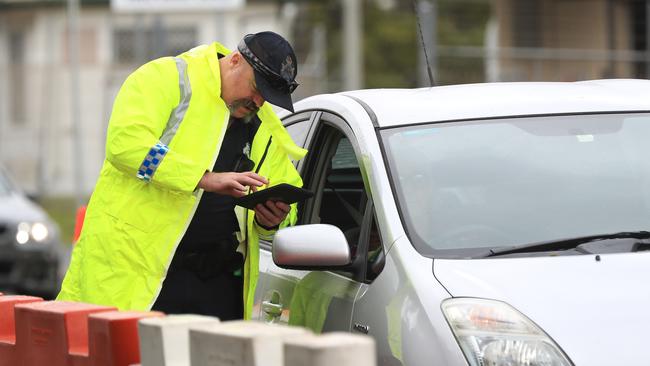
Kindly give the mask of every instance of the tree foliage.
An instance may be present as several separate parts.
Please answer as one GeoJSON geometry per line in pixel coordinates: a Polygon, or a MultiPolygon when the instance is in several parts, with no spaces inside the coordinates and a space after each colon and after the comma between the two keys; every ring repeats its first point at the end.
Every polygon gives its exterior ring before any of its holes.
{"type": "MultiPolygon", "coordinates": [[[[418,53],[421,47],[414,10],[413,0],[363,0],[363,37],[364,79],[366,88],[409,88],[418,86],[418,53]]],[[[312,1],[298,1],[300,11],[294,29],[294,38],[297,52],[308,50],[311,42],[310,31],[317,24],[323,25],[327,34],[327,73],[331,92],[341,90],[343,74],[342,69],[343,48],[342,0],[312,1]]],[[[489,0],[436,0],[437,12],[436,32],[437,36],[436,43],[446,49],[452,46],[482,46],[485,38],[485,27],[491,11],[489,0]]],[[[479,58],[462,58],[438,52],[436,61],[438,65],[436,79],[440,84],[448,84],[484,81],[484,70],[483,60],[479,58]]]]}

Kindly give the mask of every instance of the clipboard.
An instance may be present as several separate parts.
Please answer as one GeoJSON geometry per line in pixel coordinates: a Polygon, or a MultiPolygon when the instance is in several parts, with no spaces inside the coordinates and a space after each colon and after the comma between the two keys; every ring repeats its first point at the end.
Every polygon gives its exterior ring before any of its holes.
{"type": "Polygon", "coordinates": [[[257,204],[263,204],[267,201],[279,201],[290,204],[302,201],[313,196],[314,192],[285,183],[282,183],[235,199],[235,205],[241,206],[250,209],[254,209],[257,204]]]}

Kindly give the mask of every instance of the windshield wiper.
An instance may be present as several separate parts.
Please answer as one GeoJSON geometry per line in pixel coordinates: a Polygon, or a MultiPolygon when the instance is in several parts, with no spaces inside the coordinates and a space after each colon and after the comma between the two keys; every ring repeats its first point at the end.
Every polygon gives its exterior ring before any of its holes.
{"type": "Polygon", "coordinates": [[[625,239],[629,238],[636,239],[650,239],[650,231],[634,231],[632,232],[623,232],[586,236],[533,243],[512,247],[500,249],[490,249],[490,253],[484,257],[489,257],[519,253],[538,252],[573,249],[582,244],[595,241],[614,239],[625,239]]]}

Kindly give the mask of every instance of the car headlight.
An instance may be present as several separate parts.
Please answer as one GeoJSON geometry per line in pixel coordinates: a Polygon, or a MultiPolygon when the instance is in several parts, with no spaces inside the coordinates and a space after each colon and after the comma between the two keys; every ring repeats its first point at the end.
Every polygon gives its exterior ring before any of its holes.
{"type": "Polygon", "coordinates": [[[529,319],[506,303],[492,300],[469,298],[455,298],[446,300],[442,304],[442,310],[458,342],[470,365],[475,366],[509,365],[536,366],[558,366],[573,365],[566,355],[548,335],[529,319]]]}
{"type": "Polygon", "coordinates": [[[16,236],[16,242],[21,245],[26,244],[31,241],[42,243],[49,237],[49,230],[47,226],[43,223],[39,222],[30,223],[22,222],[18,224],[16,236]]]}

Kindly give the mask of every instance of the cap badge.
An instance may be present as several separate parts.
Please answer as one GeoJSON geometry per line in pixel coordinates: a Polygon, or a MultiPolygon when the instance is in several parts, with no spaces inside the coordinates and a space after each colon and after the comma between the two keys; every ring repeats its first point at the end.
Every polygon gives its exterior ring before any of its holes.
{"type": "Polygon", "coordinates": [[[293,63],[293,62],[290,56],[287,56],[287,57],[281,65],[281,76],[286,80],[293,80],[294,75],[295,73],[295,69],[293,63]]]}

